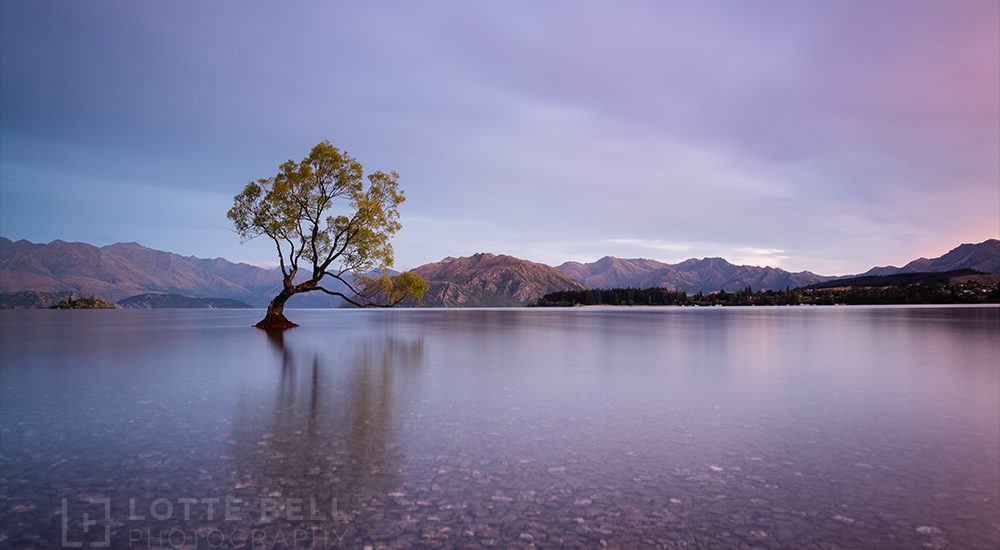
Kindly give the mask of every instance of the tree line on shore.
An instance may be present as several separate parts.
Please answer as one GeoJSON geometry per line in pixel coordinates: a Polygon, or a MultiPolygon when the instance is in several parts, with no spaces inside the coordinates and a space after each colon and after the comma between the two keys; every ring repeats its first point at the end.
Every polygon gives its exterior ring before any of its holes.
{"type": "Polygon", "coordinates": [[[700,292],[689,296],[686,292],[661,288],[620,288],[554,292],[541,297],[534,305],[538,307],[566,307],[580,305],[647,305],[714,306],[794,305],[859,305],[1000,303],[1000,283],[985,283],[971,281],[952,284],[913,284],[898,286],[874,287],[826,288],[822,289],[806,288],[755,291],[749,286],[734,292],[720,291],[707,294],[700,292]]]}

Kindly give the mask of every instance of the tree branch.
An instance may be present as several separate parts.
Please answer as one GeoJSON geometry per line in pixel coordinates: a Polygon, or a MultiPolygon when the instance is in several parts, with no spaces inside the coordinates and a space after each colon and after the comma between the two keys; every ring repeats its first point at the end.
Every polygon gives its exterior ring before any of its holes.
{"type": "Polygon", "coordinates": [[[284,277],[288,277],[288,271],[287,271],[279,240],[273,235],[268,235],[274,241],[278,253],[281,271],[284,277]]]}
{"type": "Polygon", "coordinates": [[[295,246],[291,239],[285,234],[284,240],[289,244],[290,248],[289,256],[288,256],[292,274],[293,273],[297,272],[298,266],[297,261],[297,257],[295,257],[295,246]]]}
{"type": "Polygon", "coordinates": [[[390,308],[397,305],[406,299],[406,295],[386,304],[379,304],[366,302],[364,303],[359,303],[349,298],[339,291],[331,291],[321,286],[317,286],[310,289],[305,290],[302,292],[308,292],[314,290],[318,290],[330,295],[340,297],[355,306],[361,308],[390,308]]]}
{"type": "Polygon", "coordinates": [[[336,247],[331,247],[331,251],[328,257],[320,267],[321,271],[326,271],[330,264],[344,253],[349,245],[353,234],[350,231],[351,226],[354,222],[356,218],[352,218],[348,222],[347,226],[338,234],[337,239],[339,241],[340,236],[346,233],[345,241],[338,252],[336,247]]]}
{"type": "Polygon", "coordinates": [[[343,299],[349,303],[359,308],[372,307],[368,304],[359,303],[353,300],[342,293],[338,291],[332,291],[325,288],[321,286],[317,286],[313,288],[305,291],[306,292],[313,290],[318,290],[330,295],[339,297],[343,299]]]}
{"type": "Polygon", "coordinates": [[[313,275],[314,280],[320,272],[318,264],[318,254],[316,246],[316,242],[318,238],[318,223],[313,222],[310,242],[312,253],[313,275]]]}
{"type": "Polygon", "coordinates": [[[328,275],[340,281],[351,290],[354,294],[367,300],[368,296],[362,293],[357,290],[346,280],[342,276],[328,272],[324,271],[322,275],[328,275]]]}
{"type": "Polygon", "coordinates": [[[307,245],[307,240],[302,230],[301,225],[301,220],[298,220],[295,225],[295,230],[299,237],[300,245],[295,257],[295,264],[298,265],[298,261],[301,257],[307,245]]]}
{"type": "Polygon", "coordinates": [[[354,214],[348,221],[344,228],[335,236],[334,242],[331,248],[329,255],[320,267],[321,271],[325,271],[333,261],[342,255],[346,250],[353,235],[350,230],[355,223],[361,211],[357,210],[354,214]],[[337,244],[342,236],[346,235],[345,240],[339,251],[337,249],[337,244]]]}

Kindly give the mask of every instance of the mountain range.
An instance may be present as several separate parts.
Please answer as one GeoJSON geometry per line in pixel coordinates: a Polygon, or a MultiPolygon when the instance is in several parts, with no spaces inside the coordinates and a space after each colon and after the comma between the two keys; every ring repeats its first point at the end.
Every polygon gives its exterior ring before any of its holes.
{"type": "MultiPolygon", "coordinates": [[[[67,292],[97,296],[113,302],[143,294],[168,294],[238,300],[263,308],[280,287],[280,271],[222,259],[204,259],[151,249],[136,243],[119,243],[101,247],[58,240],[46,244],[0,237],[0,293],[31,291],[50,293],[67,292]]],[[[795,288],[838,278],[805,271],[792,273],[778,268],[734,265],[721,258],[690,259],[673,265],[654,260],[605,257],[593,263],[566,262],[556,267],[504,255],[481,253],[466,258],[448,258],[413,269],[431,284],[420,305],[443,307],[515,306],[529,303],[550,292],[588,288],[637,287],[664,287],[691,293],[741,289],[749,286],[757,290],[795,288]]],[[[1000,241],[992,239],[976,244],[964,244],[935,259],[920,258],[900,267],[875,267],[862,275],[879,275],[927,271],[938,272],[969,268],[988,273],[1000,273],[1000,241]]],[[[337,307],[342,304],[335,298],[317,293],[295,296],[289,302],[288,307],[337,307]]]]}
{"type": "MultiPolygon", "coordinates": [[[[98,296],[112,302],[143,294],[154,293],[239,300],[258,307],[264,307],[281,286],[281,275],[278,269],[266,269],[243,263],[233,263],[222,258],[204,259],[156,250],[134,243],[120,243],[99,247],[85,243],[56,240],[49,243],[35,243],[25,240],[14,241],[0,236],[0,294],[22,291],[67,292],[98,296]]],[[[340,299],[317,294],[295,296],[289,302],[289,307],[338,307],[340,299]]]]}
{"type": "Polygon", "coordinates": [[[807,271],[793,273],[778,268],[734,265],[721,258],[690,259],[676,264],[668,264],[648,259],[628,259],[605,257],[593,263],[566,262],[555,268],[575,279],[593,288],[609,288],[634,287],[639,288],[660,287],[692,293],[716,291],[722,289],[729,291],[742,289],[749,286],[755,289],[768,289],[775,290],[800,287],[832,279],[833,277],[823,276],[807,271]]]}

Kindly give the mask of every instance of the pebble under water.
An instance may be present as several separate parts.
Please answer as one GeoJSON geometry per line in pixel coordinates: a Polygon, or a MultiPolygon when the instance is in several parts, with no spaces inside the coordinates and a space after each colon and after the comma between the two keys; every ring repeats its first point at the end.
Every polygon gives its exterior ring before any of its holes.
{"type": "Polygon", "coordinates": [[[109,544],[116,548],[504,548],[589,547],[642,548],[1000,548],[1000,307],[780,307],[776,308],[604,308],[472,310],[292,310],[287,315],[303,326],[278,334],[250,328],[262,312],[241,310],[0,311],[0,546],[15,548],[109,544]]]}

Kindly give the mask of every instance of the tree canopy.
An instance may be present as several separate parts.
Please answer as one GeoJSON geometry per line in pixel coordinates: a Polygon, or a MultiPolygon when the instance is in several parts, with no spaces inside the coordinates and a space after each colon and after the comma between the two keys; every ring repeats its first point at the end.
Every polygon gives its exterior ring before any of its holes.
{"type": "Polygon", "coordinates": [[[274,244],[283,278],[282,289],[269,306],[267,316],[257,325],[265,328],[295,326],[283,316],[284,304],[293,294],[316,291],[339,297],[358,307],[392,306],[408,298],[419,298],[426,289],[426,281],[411,272],[389,277],[388,272],[395,259],[391,239],[401,228],[398,207],[406,199],[395,172],[374,171],[365,176],[361,164],[347,153],[324,141],[315,146],[301,162],[290,160],[281,165],[275,176],[250,182],[236,197],[228,214],[243,242],[262,236],[268,237],[274,244]],[[339,281],[338,288],[327,288],[319,284],[325,279],[339,281]]]}

